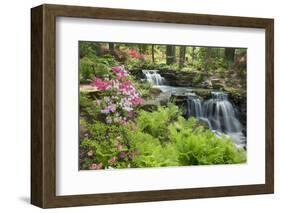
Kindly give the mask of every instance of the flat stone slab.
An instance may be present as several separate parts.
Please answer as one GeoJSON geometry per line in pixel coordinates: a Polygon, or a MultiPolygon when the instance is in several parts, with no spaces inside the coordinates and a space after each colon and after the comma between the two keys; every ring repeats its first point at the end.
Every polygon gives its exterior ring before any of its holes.
{"type": "Polygon", "coordinates": [[[90,85],[89,84],[87,85],[83,84],[85,85],[81,84],[80,87],[80,91],[83,92],[94,92],[98,91],[97,88],[90,85]]]}

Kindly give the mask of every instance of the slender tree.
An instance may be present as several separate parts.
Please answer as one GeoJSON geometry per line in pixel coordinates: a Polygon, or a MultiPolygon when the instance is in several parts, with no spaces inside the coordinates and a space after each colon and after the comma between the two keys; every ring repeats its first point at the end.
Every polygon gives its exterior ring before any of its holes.
{"type": "Polygon", "coordinates": [[[192,47],[192,64],[194,62],[195,56],[195,47],[192,47]]]}
{"type": "Polygon", "coordinates": [[[154,44],[152,44],[151,49],[152,62],[154,63],[155,62],[154,49],[154,44]]]}
{"type": "Polygon", "coordinates": [[[114,43],[111,43],[110,41],[109,45],[109,49],[112,54],[114,51],[114,43]]]}
{"type": "Polygon", "coordinates": [[[175,46],[169,45],[167,45],[166,48],[166,64],[171,65],[169,64],[174,64],[176,61],[176,55],[175,57],[176,50],[175,46]]]}
{"type": "Polygon", "coordinates": [[[235,48],[225,48],[225,60],[229,62],[232,62],[233,64],[234,60],[235,52],[235,48]]]}
{"type": "Polygon", "coordinates": [[[179,64],[179,68],[182,68],[184,65],[185,61],[186,47],[187,46],[181,46],[180,49],[179,64]]]}

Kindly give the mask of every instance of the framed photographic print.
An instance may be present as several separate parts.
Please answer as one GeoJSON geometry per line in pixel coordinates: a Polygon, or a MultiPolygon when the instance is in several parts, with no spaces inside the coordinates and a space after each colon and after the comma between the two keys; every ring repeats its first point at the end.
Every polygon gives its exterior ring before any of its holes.
{"type": "Polygon", "coordinates": [[[31,203],[42,208],[184,199],[273,193],[274,187],[274,24],[272,19],[163,12],[53,5],[42,5],[31,9],[31,88],[31,122],[31,203]]]}

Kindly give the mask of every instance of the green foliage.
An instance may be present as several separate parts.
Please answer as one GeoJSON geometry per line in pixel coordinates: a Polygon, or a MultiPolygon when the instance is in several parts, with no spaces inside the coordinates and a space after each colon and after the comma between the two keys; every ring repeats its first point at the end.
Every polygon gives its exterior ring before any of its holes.
{"type": "Polygon", "coordinates": [[[175,124],[169,126],[169,134],[171,142],[175,144],[177,148],[178,152],[178,158],[181,165],[201,165],[224,164],[229,164],[242,163],[246,161],[245,153],[243,149],[237,149],[230,139],[223,137],[219,138],[213,134],[210,130],[207,130],[201,127],[193,128],[196,124],[196,120],[191,118],[187,121],[182,118],[175,124]]]}
{"type": "Polygon", "coordinates": [[[102,57],[97,57],[96,55],[92,55],[89,57],[83,57],[80,61],[80,83],[84,83],[88,82],[92,80],[93,76],[100,78],[108,77],[109,78],[112,74],[112,70],[111,72],[112,67],[118,64],[118,62],[110,55],[105,55],[102,57]]]}
{"type": "Polygon", "coordinates": [[[87,118],[90,122],[91,121],[98,118],[100,110],[101,110],[99,105],[97,104],[95,100],[91,99],[89,96],[89,94],[82,92],[80,92],[80,116],[83,117],[87,118]]]}
{"type": "Polygon", "coordinates": [[[136,150],[138,154],[133,158],[132,163],[132,167],[136,167],[140,168],[151,167],[174,166],[180,165],[178,163],[177,155],[177,151],[173,145],[169,144],[162,146],[159,140],[151,135],[140,131],[139,129],[138,131],[129,133],[129,137],[131,141],[131,146],[136,150]]]}
{"type": "Polygon", "coordinates": [[[93,163],[98,164],[102,164],[104,169],[105,168],[113,167],[118,168],[126,168],[130,165],[129,157],[129,153],[130,155],[127,139],[126,140],[127,131],[126,127],[119,125],[108,125],[99,121],[97,121],[92,124],[88,124],[89,137],[84,139],[81,143],[80,147],[84,150],[92,153],[92,156],[86,158],[87,160],[84,159],[84,163],[81,167],[88,169],[93,163]],[[120,158],[120,153],[124,153],[125,155],[124,157],[120,158]],[[114,161],[110,163],[110,159],[115,159],[114,161]]]}
{"type": "Polygon", "coordinates": [[[156,138],[158,138],[163,143],[167,142],[168,136],[167,128],[167,124],[176,120],[180,112],[179,111],[177,106],[169,103],[168,107],[164,108],[165,107],[159,107],[157,111],[149,112],[144,111],[140,111],[139,115],[136,122],[139,128],[139,130],[149,134],[156,138]]]}
{"type": "Polygon", "coordinates": [[[142,98],[146,98],[150,96],[150,91],[152,87],[151,83],[147,82],[147,81],[140,83],[134,79],[135,80],[131,80],[136,88],[140,94],[140,95],[142,98]]]}
{"type": "Polygon", "coordinates": [[[90,42],[81,41],[80,43],[79,41],[79,57],[82,58],[88,56],[86,57],[91,57],[95,55],[96,55],[95,44],[96,43],[90,42]]]}
{"type": "Polygon", "coordinates": [[[176,166],[179,165],[201,165],[224,164],[229,164],[242,163],[246,162],[245,150],[236,148],[232,141],[224,136],[219,138],[203,126],[195,119],[191,118],[187,121],[182,117],[179,114],[178,108],[171,104],[168,108],[160,107],[156,112],[147,112],[141,111],[137,120],[137,128],[129,136],[132,145],[139,153],[133,160],[133,166],[138,167],[176,166]]]}
{"type": "Polygon", "coordinates": [[[126,67],[128,70],[132,70],[145,69],[147,67],[147,63],[143,60],[138,59],[134,58],[129,58],[131,59],[127,60],[126,67]]]}
{"type": "Polygon", "coordinates": [[[203,75],[201,73],[197,72],[195,75],[195,77],[193,79],[193,84],[196,84],[194,85],[201,83],[203,80],[203,75]]]}

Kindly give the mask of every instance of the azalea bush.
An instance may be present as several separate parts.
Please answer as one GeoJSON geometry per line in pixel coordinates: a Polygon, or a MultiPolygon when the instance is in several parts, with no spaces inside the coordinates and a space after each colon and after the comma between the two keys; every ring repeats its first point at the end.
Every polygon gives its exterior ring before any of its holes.
{"type": "Polygon", "coordinates": [[[129,48],[128,53],[132,58],[139,59],[144,59],[145,57],[145,55],[144,54],[140,54],[136,49],[130,49],[129,48]]]}
{"type": "Polygon", "coordinates": [[[80,93],[80,114],[83,125],[80,122],[80,134],[84,135],[80,139],[81,156],[80,167],[83,169],[99,169],[112,167],[117,168],[129,167],[130,160],[133,158],[134,150],[129,150],[128,142],[123,134],[129,121],[134,118],[135,114],[134,109],[143,102],[141,97],[127,71],[122,66],[116,66],[111,69],[110,75],[107,75],[102,78],[94,77],[90,85],[96,90],[94,98],[86,94],[80,93]],[[83,121],[88,121],[88,123],[83,121]]]}
{"type": "Polygon", "coordinates": [[[134,117],[134,107],[140,105],[143,101],[143,100],[135,87],[129,77],[128,72],[124,68],[120,66],[112,67],[112,72],[115,74],[110,78],[105,78],[103,79],[95,77],[92,82],[91,85],[96,88],[100,91],[104,91],[104,95],[101,100],[97,101],[98,106],[101,107],[101,113],[105,115],[105,121],[107,124],[116,123],[126,123],[130,119],[134,117]]]}
{"type": "Polygon", "coordinates": [[[126,168],[130,167],[130,163],[133,158],[135,151],[131,149],[126,136],[128,131],[126,126],[112,124],[110,125],[104,123],[104,122],[97,121],[92,124],[88,124],[87,128],[88,130],[88,135],[81,142],[80,147],[82,151],[81,155],[84,156],[80,159],[84,159],[80,163],[80,168],[83,169],[94,169],[92,170],[115,168],[126,168]]]}

